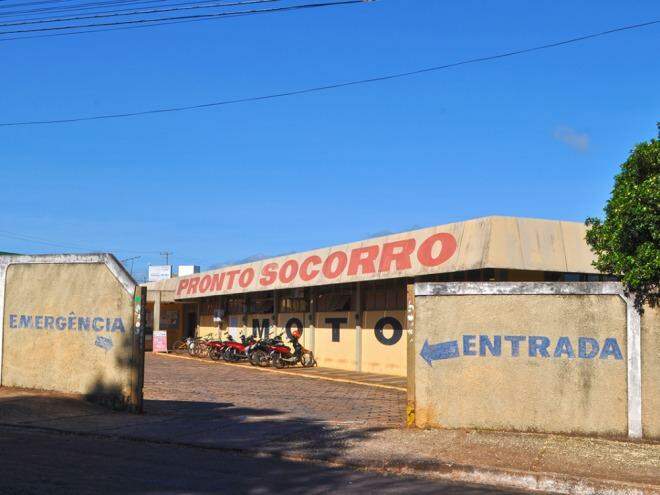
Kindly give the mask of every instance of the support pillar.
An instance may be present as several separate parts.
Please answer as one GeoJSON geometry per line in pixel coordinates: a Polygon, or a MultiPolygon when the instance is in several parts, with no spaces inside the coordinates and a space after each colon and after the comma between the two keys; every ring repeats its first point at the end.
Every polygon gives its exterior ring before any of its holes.
{"type": "Polygon", "coordinates": [[[272,316],[274,327],[276,332],[278,327],[279,307],[279,293],[276,289],[273,292],[273,314],[272,316]]]}
{"type": "Polygon", "coordinates": [[[316,287],[311,287],[309,294],[309,309],[308,318],[312,321],[310,321],[308,326],[309,332],[309,337],[308,344],[309,348],[312,352],[316,352],[315,343],[315,328],[317,305],[317,294],[316,287]]]}
{"type": "Polygon", "coordinates": [[[363,315],[362,298],[362,287],[360,282],[356,282],[355,287],[355,320],[356,324],[355,329],[355,364],[355,371],[362,371],[362,319],[363,315]]]}
{"type": "Polygon", "coordinates": [[[415,426],[415,341],[414,337],[415,319],[415,288],[414,281],[410,280],[407,286],[406,320],[405,325],[406,331],[405,335],[406,339],[407,355],[407,396],[406,419],[406,424],[409,428],[415,426]]]}
{"type": "Polygon", "coordinates": [[[161,315],[161,291],[157,289],[154,293],[153,321],[153,326],[152,331],[161,331],[160,325],[161,315]]]}

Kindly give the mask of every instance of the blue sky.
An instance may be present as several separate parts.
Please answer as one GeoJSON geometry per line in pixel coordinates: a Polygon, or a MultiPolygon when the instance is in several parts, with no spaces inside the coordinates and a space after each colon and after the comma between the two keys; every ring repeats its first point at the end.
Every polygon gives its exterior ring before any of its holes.
{"type": "MultiPolygon", "coordinates": [[[[196,111],[64,125],[0,128],[0,166],[3,185],[0,200],[0,249],[24,253],[111,250],[120,258],[138,255],[137,274],[149,263],[161,264],[160,250],[174,251],[173,263],[209,265],[261,253],[276,254],[357,240],[376,232],[402,230],[495,214],[574,220],[600,214],[618,168],[634,143],[654,137],[660,114],[660,25],[554,49],[402,79],[274,100],[196,111]],[[49,241],[67,248],[11,238],[7,232],[49,241]]],[[[33,120],[138,110],[252,96],[398,72],[517,49],[660,18],[658,1],[618,2],[381,0],[363,5],[72,36],[5,42],[0,45],[0,121],[33,120]]]]}

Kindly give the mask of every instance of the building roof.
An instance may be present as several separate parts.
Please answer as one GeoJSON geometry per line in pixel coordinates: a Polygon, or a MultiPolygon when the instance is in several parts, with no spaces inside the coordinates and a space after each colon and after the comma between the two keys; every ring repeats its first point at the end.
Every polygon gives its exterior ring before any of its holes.
{"type": "Polygon", "coordinates": [[[153,284],[153,289],[175,291],[175,299],[181,299],[339,283],[406,277],[488,268],[579,273],[598,273],[592,265],[593,255],[585,240],[585,227],[582,223],[512,217],[491,216],[386,236],[238,265],[167,280],[153,284]]]}

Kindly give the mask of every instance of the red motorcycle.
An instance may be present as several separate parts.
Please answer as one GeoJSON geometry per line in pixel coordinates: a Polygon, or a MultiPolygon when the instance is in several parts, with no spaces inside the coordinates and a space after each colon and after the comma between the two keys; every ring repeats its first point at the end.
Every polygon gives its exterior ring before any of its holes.
{"type": "Polygon", "coordinates": [[[248,349],[257,341],[252,337],[241,336],[241,342],[236,342],[230,337],[231,340],[224,342],[225,345],[222,357],[227,362],[237,362],[249,359],[248,349]]]}
{"type": "Polygon", "coordinates": [[[227,341],[211,341],[206,344],[208,351],[208,355],[212,360],[216,361],[222,358],[224,354],[226,347],[228,343],[227,341]]]}
{"type": "Polygon", "coordinates": [[[287,366],[294,366],[299,363],[304,367],[312,367],[317,364],[312,351],[304,348],[299,342],[301,334],[297,329],[289,339],[293,346],[293,352],[288,346],[283,343],[278,343],[272,346],[270,354],[270,360],[275,368],[281,369],[287,366]]]}

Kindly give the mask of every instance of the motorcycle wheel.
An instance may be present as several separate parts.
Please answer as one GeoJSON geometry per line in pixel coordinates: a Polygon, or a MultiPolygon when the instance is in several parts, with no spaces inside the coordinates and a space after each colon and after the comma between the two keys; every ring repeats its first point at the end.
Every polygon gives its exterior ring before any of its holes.
{"type": "Polygon", "coordinates": [[[211,360],[217,361],[221,358],[222,354],[220,350],[214,347],[209,349],[208,354],[208,355],[211,360]]]}
{"type": "Polygon", "coordinates": [[[301,363],[303,367],[312,367],[316,365],[317,364],[312,352],[311,351],[309,352],[305,352],[301,357],[301,363]]]}
{"type": "Polygon", "coordinates": [[[222,357],[224,361],[229,362],[235,362],[237,361],[236,356],[236,351],[232,348],[227,348],[224,352],[222,357]]]}
{"type": "Polygon", "coordinates": [[[272,363],[274,367],[280,369],[284,368],[286,364],[282,358],[281,354],[277,353],[275,353],[272,357],[272,363]]]}
{"type": "Polygon", "coordinates": [[[266,352],[262,350],[256,350],[252,355],[252,361],[253,359],[255,365],[262,367],[264,367],[268,366],[269,362],[269,360],[268,356],[266,352]]]}

